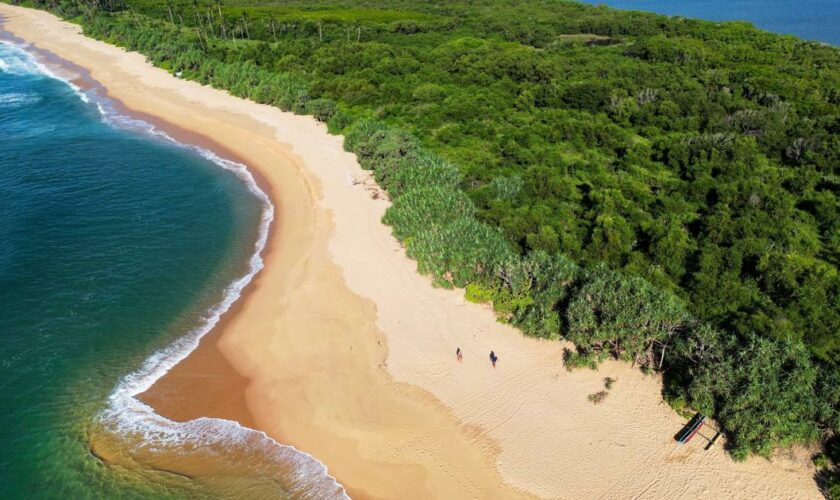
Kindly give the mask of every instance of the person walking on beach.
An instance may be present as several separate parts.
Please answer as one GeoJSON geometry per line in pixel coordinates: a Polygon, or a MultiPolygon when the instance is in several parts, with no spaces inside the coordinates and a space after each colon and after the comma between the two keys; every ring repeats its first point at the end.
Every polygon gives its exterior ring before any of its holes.
{"type": "Polygon", "coordinates": [[[491,350],[490,354],[490,358],[493,368],[495,368],[498,358],[495,353],[495,352],[491,350]]]}
{"type": "Polygon", "coordinates": [[[456,350],[456,357],[458,361],[458,362],[462,362],[463,355],[461,350],[459,346],[456,350]]]}

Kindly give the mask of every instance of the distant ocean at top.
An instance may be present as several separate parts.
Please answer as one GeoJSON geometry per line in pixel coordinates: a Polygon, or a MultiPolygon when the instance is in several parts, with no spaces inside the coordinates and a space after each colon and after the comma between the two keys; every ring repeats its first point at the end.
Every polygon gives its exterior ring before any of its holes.
{"type": "Polygon", "coordinates": [[[588,4],[604,4],[618,9],[648,11],[668,15],[678,15],[716,21],[725,21],[738,20],[749,21],[757,27],[772,32],[795,35],[803,39],[826,42],[840,47],[840,0],[642,0],[581,0],[588,4]]]}

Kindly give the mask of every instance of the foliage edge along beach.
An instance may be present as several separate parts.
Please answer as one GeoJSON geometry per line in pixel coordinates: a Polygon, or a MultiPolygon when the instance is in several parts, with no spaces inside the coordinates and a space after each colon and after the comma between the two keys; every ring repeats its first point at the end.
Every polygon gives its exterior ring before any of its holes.
{"type": "Polygon", "coordinates": [[[732,457],[770,456],[777,447],[822,443],[826,452],[815,457],[827,494],[840,495],[834,461],[840,454],[833,437],[840,424],[840,121],[840,50],[832,46],[761,31],[744,22],[718,23],[556,1],[431,2],[340,0],[328,2],[84,1],[29,2],[82,25],[87,35],[143,53],[155,65],[238,96],[316,118],[345,138],[345,146],[388,192],[394,203],[383,218],[423,272],[439,286],[465,288],[468,300],[491,303],[500,320],[519,327],[526,335],[574,342],[565,359],[567,367],[594,366],[611,356],[663,374],[665,399],[680,412],[698,411],[715,418],[727,433],[732,457]]]}

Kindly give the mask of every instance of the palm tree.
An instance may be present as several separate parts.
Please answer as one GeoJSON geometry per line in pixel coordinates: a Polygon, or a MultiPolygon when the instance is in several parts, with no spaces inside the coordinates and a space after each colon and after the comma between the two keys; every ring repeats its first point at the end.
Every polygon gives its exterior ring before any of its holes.
{"type": "Polygon", "coordinates": [[[221,8],[221,1],[217,1],[216,4],[218,10],[220,22],[220,29],[222,37],[226,40],[227,40],[227,33],[225,24],[224,19],[221,8]]]}
{"type": "Polygon", "coordinates": [[[165,4],[168,11],[171,24],[175,24],[172,10],[172,6],[171,1],[167,0],[165,4]]]}
{"type": "Polygon", "coordinates": [[[271,17],[269,17],[268,25],[271,30],[273,36],[273,40],[276,44],[277,40],[276,33],[276,23],[275,19],[272,15],[271,17]]]}
{"type": "Polygon", "coordinates": [[[247,39],[250,39],[248,27],[248,16],[247,11],[243,11],[242,16],[242,21],[244,25],[245,34],[247,39]]]}

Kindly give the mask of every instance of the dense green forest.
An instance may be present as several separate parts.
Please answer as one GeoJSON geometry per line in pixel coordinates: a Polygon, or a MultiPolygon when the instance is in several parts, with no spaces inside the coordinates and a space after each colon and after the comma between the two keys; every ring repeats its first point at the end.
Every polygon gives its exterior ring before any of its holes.
{"type": "Polygon", "coordinates": [[[825,466],[826,489],[840,495],[831,471],[832,439],[840,420],[840,49],[760,31],[743,22],[717,23],[610,9],[557,0],[332,1],[39,0],[38,5],[81,23],[88,34],[144,53],[157,65],[238,95],[324,120],[386,188],[394,201],[385,218],[420,268],[442,286],[463,286],[471,300],[492,302],[501,319],[531,335],[572,340],[577,349],[567,354],[567,366],[592,365],[610,355],[665,374],[664,396],[674,407],[713,415],[727,431],[734,456],[769,455],[775,447],[798,443],[829,442],[818,462],[825,466]]]}

